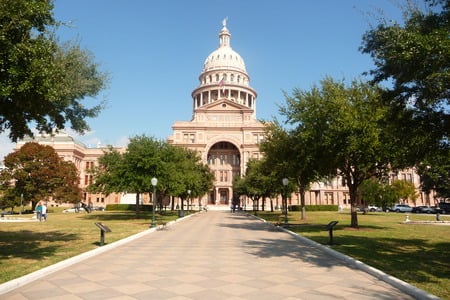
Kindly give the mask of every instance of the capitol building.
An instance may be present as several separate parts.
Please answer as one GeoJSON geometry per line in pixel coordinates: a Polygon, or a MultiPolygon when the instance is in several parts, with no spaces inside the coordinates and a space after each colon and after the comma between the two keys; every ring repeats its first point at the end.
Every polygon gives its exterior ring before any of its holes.
{"type": "MultiPolygon", "coordinates": [[[[246,165],[250,159],[259,159],[263,155],[259,149],[259,144],[264,138],[264,126],[257,118],[257,105],[265,105],[257,99],[257,92],[251,87],[249,74],[246,68],[244,60],[231,46],[231,34],[224,19],[218,38],[218,47],[206,57],[199,78],[199,85],[191,92],[192,110],[192,119],[188,121],[175,121],[172,126],[173,132],[168,138],[168,142],[173,145],[197,151],[200,155],[203,162],[208,165],[215,176],[214,188],[200,199],[194,199],[194,204],[201,203],[209,207],[228,208],[233,197],[233,178],[245,175],[246,165]]],[[[87,147],[63,132],[48,136],[37,136],[33,139],[25,139],[17,143],[16,150],[25,143],[31,141],[52,146],[61,157],[68,161],[72,161],[79,170],[80,178],[80,186],[84,192],[83,202],[98,206],[121,203],[135,203],[135,196],[127,193],[106,195],[87,193],[86,188],[93,180],[88,171],[97,164],[97,160],[108,148],[99,146],[94,148],[87,147]]],[[[330,181],[313,183],[306,195],[306,205],[334,204],[343,207],[350,207],[348,190],[339,177],[330,181]]],[[[407,180],[414,183],[418,189],[420,185],[420,177],[412,170],[406,170],[394,175],[393,178],[407,180]]],[[[422,205],[433,204],[425,193],[420,192],[419,199],[411,205],[422,205]]],[[[300,204],[300,196],[294,192],[288,200],[288,204],[300,204]]],[[[243,198],[241,204],[251,208],[251,200],[243,198]]],[[[143,195],[142,203],[148,203],[148,195],[143,195]]],[[[124,147],[116,150],[125,151],[124,147]]]]}

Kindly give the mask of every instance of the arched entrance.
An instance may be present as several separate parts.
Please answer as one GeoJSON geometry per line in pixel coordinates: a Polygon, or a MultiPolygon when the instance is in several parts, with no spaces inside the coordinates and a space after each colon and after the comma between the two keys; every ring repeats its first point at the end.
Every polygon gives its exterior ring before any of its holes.
{"type": "Polygon", "coordinates": [[[209,150],[207,156],[207,163],[215,177],[214,184],[214,188],[209,197],[208,204],[219,205],[230,205],[232,200],[233,190],[232,191],[233,178],[240,177],[241,163],[241,156],[238,148],[233,143],[222,141],[214,144],[209,150]]]}

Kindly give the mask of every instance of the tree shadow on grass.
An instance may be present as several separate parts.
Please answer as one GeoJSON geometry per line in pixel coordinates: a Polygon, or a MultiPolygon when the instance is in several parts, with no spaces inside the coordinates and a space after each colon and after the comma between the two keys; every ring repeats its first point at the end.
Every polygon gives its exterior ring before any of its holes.
{"type": "MultiPolygon", "coordinates": [[[[136,214],[134,211],[124,212],[126,211],[110,212],[109,211],[105,213],[103,212],[88,214],[86,213],[84,217],[85,219],[97,221],[122,221],[129,220],[133,221],[138,220],[146,221],[150,220],[152,216],[150,212],[145,212],[141,211],[139,217],[140,218],[136,218],[136,214]]],[[[159,212],[159,211],[155,213],[155,219],[159,219],[170,218],[174,219],[177,218],[177,211],[165,211],[159,212]]]]}
{"type": "MultiPolygon", "coordinates": [[[[420,239],[377,238],[351,236],[341,232],[339,238],[339,244],[335,249],[352,257],[394,276],[399,277],[406,281],[413,282],[436,282],[433,277],[450,279],[450,270],[448,266],[448,259],[450,256],[450,242],[443,242],[431,244],[426,240],[420,239]]],[[[315,236],[310,238],[316,240],[315,236]]]]}
{"type": "Polygon", "coordinates": [[[20,232],[0,231],[0,259],[2,260],[14,257],[28,259],[38,259],[51,256],[55,254],[57,250],[61,249],[61,245],[57,244],[54,245],[50,244],[47,246],[42,246],[42,242],[67,241],[77,240],[77,234],[68,234],[58,231],[54,231],[42,233],[43,232],[38,233],[26,230],[21,230],[20,232]]]}
{"type": "MultiPolygon", "coordinates": [[[[135,212],[109,212],[105,213],[101,212],[102,213],[97,213],[85,214],[84,218],[90,220],[104,220],[102,221],[111,220],[119,220],[117,221],[124,220],[137,220],[135,212]]],[[[141,212],[141,215],[139,219],[144,219],[148,218],[147,214],[141,212]]]]}

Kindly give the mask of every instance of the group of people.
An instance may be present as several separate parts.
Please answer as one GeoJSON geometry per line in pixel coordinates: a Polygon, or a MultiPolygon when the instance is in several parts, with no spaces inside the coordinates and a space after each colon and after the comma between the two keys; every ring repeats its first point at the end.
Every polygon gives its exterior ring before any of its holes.
{"type": "Polygon", "coordinates": [[[47,219],[47,208],[45,204],[46,203],[39,202],[36,207],[36,216],[39,221],[46,221],[47,219]]]}

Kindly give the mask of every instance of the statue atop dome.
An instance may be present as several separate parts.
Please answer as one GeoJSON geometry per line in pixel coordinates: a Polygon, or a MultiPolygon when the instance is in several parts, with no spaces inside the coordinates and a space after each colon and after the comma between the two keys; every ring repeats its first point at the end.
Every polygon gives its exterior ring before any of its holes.
{"type": "Polygon", "coordinates": [[[222,22],[223,27],[226,27],[227,23],[228,17],[225,17],[222,22]]]}

